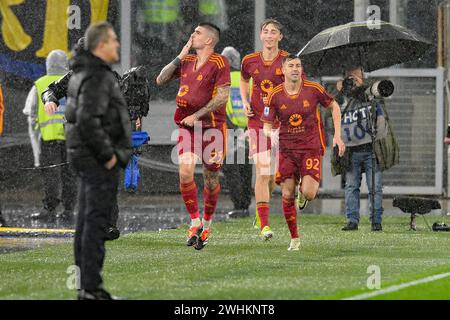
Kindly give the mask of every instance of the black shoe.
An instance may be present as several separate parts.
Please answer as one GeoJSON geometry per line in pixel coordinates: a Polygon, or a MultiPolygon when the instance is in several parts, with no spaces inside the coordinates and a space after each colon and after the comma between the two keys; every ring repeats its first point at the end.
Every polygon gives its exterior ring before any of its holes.
{"type": "Polygon", "coordinates": [[[371,231],[382,231],[382,225],[379,223],[373,223],[371,227],[371,231]]]}
{"type": "Polygon", "coordinates": [[[119,229],[115,226],[110,226],[107,230],[106,240],[108,241],[112,241],[118,239],[120,237],[120,233],[119,229]]]}
{"type": "Polygon", "coordinates": [[[189,246],[195,246],[197,243],[203,231],[203,225],[199,225],[201,226],[191,226],[188,231],[188,237],[186,245],[189,246]]]}
{"type": "Polygon", "coordinates": [[[444,223],[440,223],[436,222],[434,224],[433,222],[432,229],[434,231],[450,231],[450,226],[448,226],[444,223]]]}
{"type": "Polygon", "coordinates": [[[350,222],[348,223],[340,230],[345,231],[349,231],[358,230],[358,224],[354,222],[350,222]]]}
{"type": "Polygon", "coordinates": [[[202,250],[208,243],[209,236],[210,232],[210,229],[208,228],[204,228],[200,236],[197,240],[197,242],[193,245],[195,250],[202,250]]]}
{"type": "Polygon", "coordinates": [[[99,289],[94,291],[82,290],[79,291],[77,299],[80,300],[124,300],[126,299],[114,296],[113,296],[105,290],[103,289],[99,289]]]}
{"type": "Polygon", "coordinates": [[[4,219],[1,214],[1,211],[0,214],[0,227],[6,227],[6,223],[4,219]]]}
{"type": "Polygon", "coordinates": [[[37,220],[46,220],[46,221],[54,219],[56,217],[56,213],[55,209],[51,209],[43,208],[40,212],[32,214],[31,217],[32,219],[37,220]]]}
{"type": "Polygon", "coordinates": [[[227,215],[231,218],[238,218],[249,217],[250,215],[248,210],[246,209],[242,209],[238,210],[233,210],[227,213],[227,215]]]}

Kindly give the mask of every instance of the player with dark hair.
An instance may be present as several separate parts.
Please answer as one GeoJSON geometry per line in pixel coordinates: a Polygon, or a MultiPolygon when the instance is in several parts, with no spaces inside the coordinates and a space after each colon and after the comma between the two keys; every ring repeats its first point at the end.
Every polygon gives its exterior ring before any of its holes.
{"type": "Polygon", "coordinates": [[[174,117],[176,124],[180,127],[177,147],[178,151],[180,190],[187,210],[191,219],[191,226],[188,232],[187,245],[199,250],[207,244],[213,215],[215,211],[220,191],[219,174],[225,156],[226,134],[226,104],[228,100],[230,84],[230,68],[228,60],[221,55],[214,52],[214,48],[219,41],[220,29],[211,23],[200,23],[192,34],[180,53],[173,61],[163,68],[156,81],[159,86],[177,78],[180,78],[180,88],[176,99],[177,107],[174,117]],[[197,189],[194,179],[194,175],[196,163],[200,158],[203,164],[204,186],[204,215],[201,221],[198,208],[197,189]],[[194,125],[201,130],[200,135],[194,129],[194,125]],[[195,50],[197,54],[188,54],[191,49],[195,50]],[[209,142],[212,136],[214,141],[209,142]]]}
{"type": "Polygon", "coordinates": [[[282,202],[283,212],[291,234],[291,242],[288,250],[299,250],[300,242],[297,227],[295,201],[295,188],[299,183],[302,195],[309,201],[313,200],[317,194],[321,177],[322,157],[325,150],[324,131],[318,103],[327,108],[331,108],[335,132],[333,140],[333,146],[338,145],[340,157],[344,154],[345,146],[341,138],[341,115],[339,106],[333,98],[320,84],[306,80],[302,78],[302,66],[301,61],[296,55],[289,55],[283,59],[282,71],[285,77],[284,83],[274,88],[268,98],[268,104],[265,108],[261,119],[264,123],[264,133],[270,136],[272,131],[272,123],[277,119],[280,123],[279,144],[280,148],[279,167],[276,176],[276,183],[282,185],[282,202]]]}

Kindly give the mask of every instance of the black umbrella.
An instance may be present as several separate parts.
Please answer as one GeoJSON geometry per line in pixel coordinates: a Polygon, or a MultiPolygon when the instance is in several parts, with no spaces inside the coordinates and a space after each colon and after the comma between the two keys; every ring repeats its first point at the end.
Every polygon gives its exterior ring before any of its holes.
{"type": "Polygon", "coordinates": [[[360,65],[368,72],[417,59],[423,55],[430,47],[431,43],[414,32],[401,26],[386,22],[380,21],[377,29],[365,22],[353,22],[327,29],[321,32],[311,39],[298,54],[307,71],[315,76],[331,75],[340,74],[346,69],[360,65]]]}

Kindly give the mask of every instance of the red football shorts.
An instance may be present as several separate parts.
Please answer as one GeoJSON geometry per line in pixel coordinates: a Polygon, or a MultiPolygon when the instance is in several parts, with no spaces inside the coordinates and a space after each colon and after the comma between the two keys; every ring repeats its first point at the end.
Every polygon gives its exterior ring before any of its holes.
{"type": "Polygon", "coordinates": [[[189,152],[195,154],[197,158],[201,159],[204,166],[210,171],[219,171],[223,165],[226,153],[226,145],[227,143],[226,138],[227,130],[226,123],[215,128],[199,129],[183,128],[179,128],[177,147],[179,157],[185,153],[189,152]]]}
{"type": "Polygon", "coordinates": [[[312,150],[306,150],[302,151],[294,151],[286,153],[280,152],[279,157],[279,164],[278,171],[276,175],[276,183],[279,184],[290,178],[295,180],[297,185],[300,179],[300,178],[309,175],[319,183],[321,179],[322,165],[322,154],[320,151],[312,150]]]}

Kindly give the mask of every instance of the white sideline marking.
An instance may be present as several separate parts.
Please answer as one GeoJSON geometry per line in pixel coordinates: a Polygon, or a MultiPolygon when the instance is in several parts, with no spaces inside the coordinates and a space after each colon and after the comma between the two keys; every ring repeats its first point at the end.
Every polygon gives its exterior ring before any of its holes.
{"type": "Polygon", "coordinates": [[[393,292],[398,291],[402,289],[420,284],[426,283],[445,278],[450,276],[450,272],[446,272],[448,273],[444,273],[427,277],[425,278],[413,281],[398,285],[395,285],[382,289],[371,292],[360,294],[352,297],[341,299],[344,300],[362,300],[374,297],[380,295],[393,292]]]}

